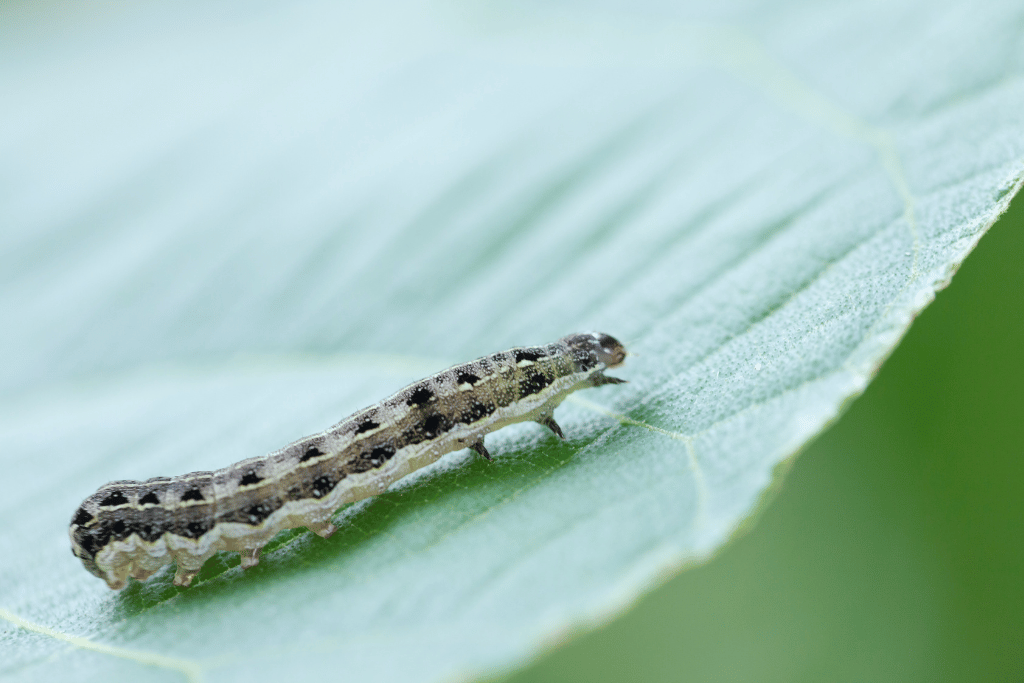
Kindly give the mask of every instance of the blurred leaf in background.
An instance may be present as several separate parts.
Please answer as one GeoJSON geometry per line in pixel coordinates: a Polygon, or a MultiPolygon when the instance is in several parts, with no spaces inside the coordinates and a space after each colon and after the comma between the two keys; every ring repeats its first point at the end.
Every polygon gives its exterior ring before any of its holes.
{"type": "Polygon", "coordinates": [[[0,674],[15,680],[256,680],[339,676],[364,681],[468,679],[520,668],[560,638],[608,620],[663,577],[708,559],[747,521],[793,456],[861,393],[898,340],[1008,204],[1024,177],[1022,10],[1016,3],[942,4],[910,1],[884,4],[736,3],[704,6],[406,2],[376,4],[8,4],[1,7],[0,233],[0,445],[0,619],[0,674]],[[169,570],[115,595],[69,554],[65,526],[80,500],[106,481],[213,469],[276,449],[453,362],[590,328],[613,333],[635,353],[621,373],[631,384],[594,390],[559,409],[570,440],[562,444],[531,424],[494,435],[494,464],[456,453],[377,497],[338,513],[343,530],[326,542],[298,529],[280,535],[256,569],[242,574],[236,554],[214,557],[188,591],[171,586],[169,570]]]}

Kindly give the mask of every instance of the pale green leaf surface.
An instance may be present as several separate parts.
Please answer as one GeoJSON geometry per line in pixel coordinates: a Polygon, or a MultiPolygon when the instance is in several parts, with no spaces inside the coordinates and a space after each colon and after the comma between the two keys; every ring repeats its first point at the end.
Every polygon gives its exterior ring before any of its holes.
{"type": "Polygon", "coordinates": [[[0,516],[0,675],[11,680],[288,680],[433,681],[472,677],[519,665],[568,631],[608,618],[666,573],[707,557],[755,510],[777,467],[840,413],[1010,200],[1024,172],[1024,14],[1016,3],[944,4],[736,3],[709,8],[601,8],[422,3],[343,9],[330,4],[113,8],[83,5],[44,9],[4,5],[0,113],[0,308],[4,315],[0,377],[0,516]],[[211,469],[275,449],[450,363],[591,328],[612,333],[636,353],[618,373],[631,384],[586,391],[558,411],[567,444],[530,424],[489,436],[493,464],[460,452],[338,515],[344,528],[327,542],[304,531],[285,532],[244,576],[235,555],[212,558],[192,589],[174,589],[169,571],[113,594],[70,555],[65,527],[78,502],[103,482],[211,469]]]}

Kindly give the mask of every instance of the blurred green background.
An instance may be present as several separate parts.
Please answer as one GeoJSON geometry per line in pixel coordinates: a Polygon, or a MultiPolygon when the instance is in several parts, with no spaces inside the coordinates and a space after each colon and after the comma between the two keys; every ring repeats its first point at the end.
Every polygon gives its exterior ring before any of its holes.
{"type": "Polygon", "coordinates": [[[686,571],[642,599],[631,611],[602,629],[572,641],[509,680],[519,683],[576,681],[1024,681],[1024,423],[1021,413],[1024,378],[1024,297],[1020,265],[1024,250],[1024,200],[1018,198],[964,264],[951,285],[924,311],[863,396],[856,400],[839,422],[799,455],[778,491],[755,524],[705,565],[686,571]]]}

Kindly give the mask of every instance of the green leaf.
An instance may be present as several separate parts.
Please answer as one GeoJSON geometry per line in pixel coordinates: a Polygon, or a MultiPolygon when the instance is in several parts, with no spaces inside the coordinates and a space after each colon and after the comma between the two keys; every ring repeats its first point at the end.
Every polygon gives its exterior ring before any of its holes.
{"type": "Polygon", "coordinates": [[[1019,77],[1021,13],[1017,6],[907,3],[873,7],[801,5],[704,10],[401,4],[355,10],[333,7],[138,6],[101,17],[84,4],[55,19],[30,7],[3,6],[0,136],[5,231],[0,236],[1,367],[0,592],[0,673],[13,680],[259,680],[328,676],[377,681],[468,679],[519,666],[566,634],[609,619],[662,577],[709,557],[754,513],[779,468],[859,394],[904,332],[1007,204],[1024,176],[1024,84],[1019,77]],[[77,504],[103,482],[222,467],[320,429],[433,370],[517,344],[543,343],[583,329],[611,332],[635,353],[618,374],[631,384],[582,392],[558,412],[568,443],[528,424],[489,436],[492,464],[459,452],[338,515],[342,530],[326,542],[301,529],[281,534],[255,569],[242,574],[236,554],[216,556],[189,590],[172,587],[170,570],[113,594],[69,553],[65,527],[77,504]]]}

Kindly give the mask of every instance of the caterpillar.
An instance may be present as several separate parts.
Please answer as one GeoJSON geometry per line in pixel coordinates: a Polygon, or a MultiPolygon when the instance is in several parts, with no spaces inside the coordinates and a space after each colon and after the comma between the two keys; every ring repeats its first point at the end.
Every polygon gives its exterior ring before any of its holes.
{"type": "Polygon", "coordinates": [[[239,552],[243,569],[257,565],[262,547],[281,530],[303,526],[326,539],[337,529],[330,518],[339,507],[383,492],[391,483],[453,451],[469,448],[490,461],[483,436],[510,424],[534,420],[565,439],[552,413],[571,391],[626,381],[605,375],[604,370],[622,365],[627,354],[622,344],[605,333],[572,334],[545,346],[517,347],[450,368],[408,386],[383,401],[358,412],[322,432],[298,440],[268,455],[247,459],[221,469],[139,481],[119,480],[103,485],[83,502],[72,517],[69,532],[73,552],[88,570],[116,590],[125,587],[129,576],[143,582],[165,564],[177,563],[173,584],[188,587],[207,559],[220,550],[239,552]]]}

